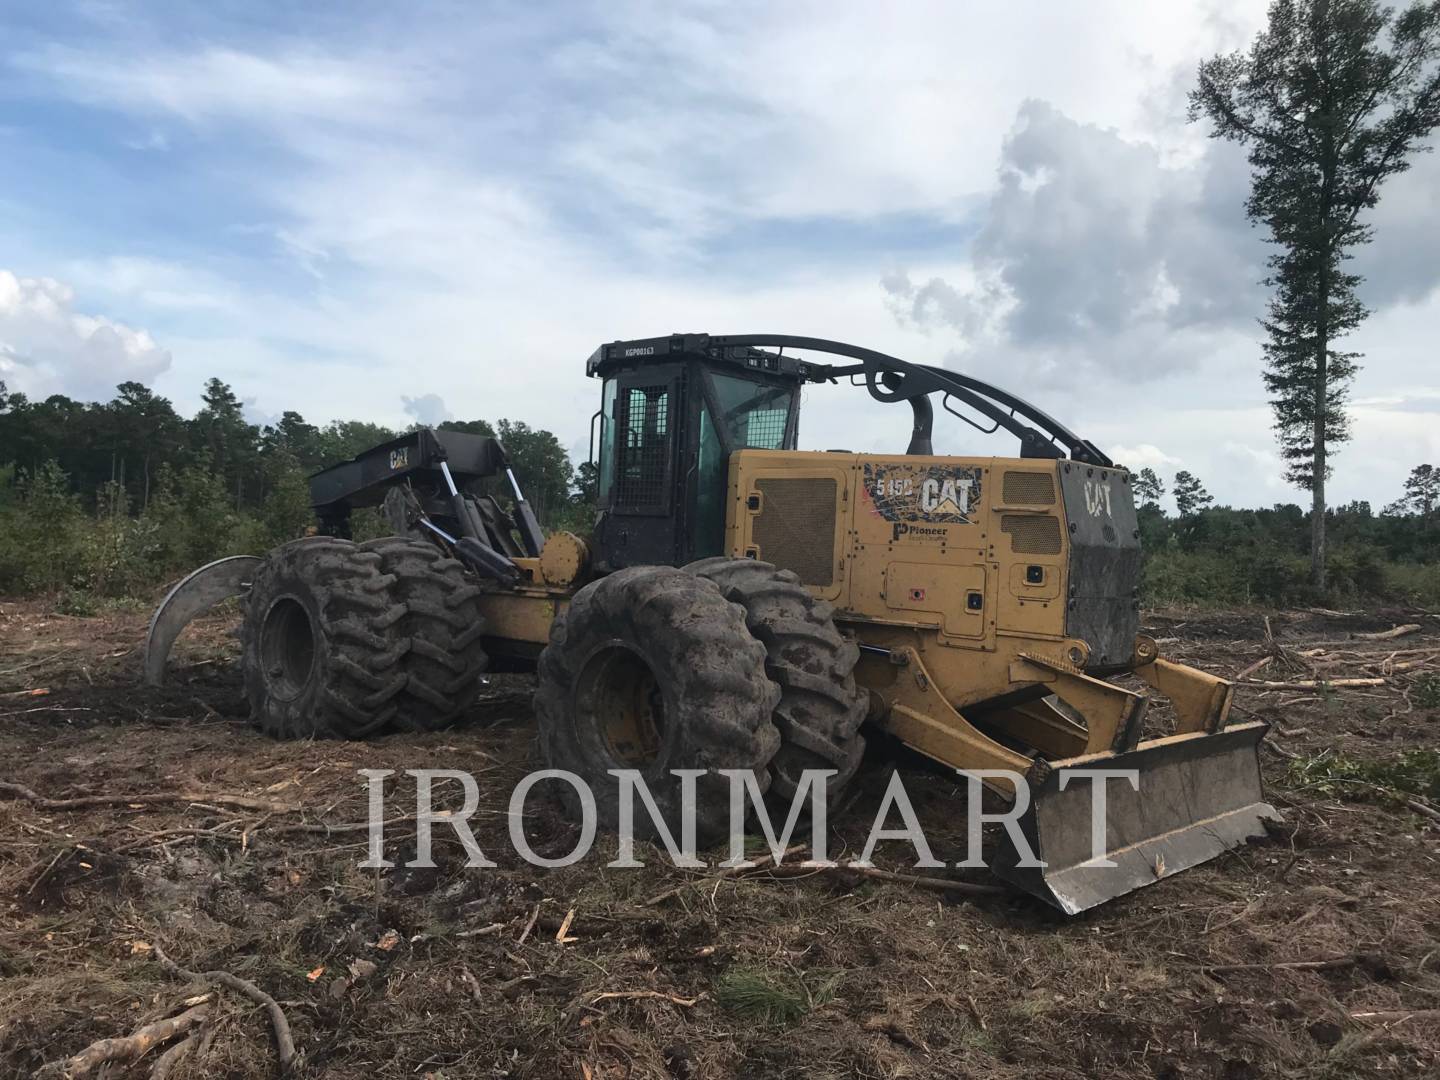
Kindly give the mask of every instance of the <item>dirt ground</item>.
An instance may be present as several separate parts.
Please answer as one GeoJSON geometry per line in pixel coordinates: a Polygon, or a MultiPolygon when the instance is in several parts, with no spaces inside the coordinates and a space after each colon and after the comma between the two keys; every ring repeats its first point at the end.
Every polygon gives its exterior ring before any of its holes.
{"type": "MultiPolygon", "coordinates": [[[[1389,793],[1385,777],[1406,751],[1437,749],[1440,719],[1428,673],[1440,671],[1440,617],[1412,612],[1291,612],[1265,613],[1149,612],[1145,623],[1168,654],[1232,676],[1271,655],[1251,679],[1380,678],[1383,684],[1322,691],[1241,688],[1237,707],[1274,724],[1264,759],[1269,794],[1287,821],[1271,838],[1069,920],[1024,895],[969,897],[832,873],[797,877],[677,870],[644,850],[645,870],[605,871],[614,844],[602,838],[586,862],[549,872],[521,862],[506,839],[509,790],[534,765],[526,676],[493,676],[472,724],[435,736],[392,736],[361,744],[272,742],[249,727],[226,618],[209,619],[182,639],[166,690],[146,690],[137,678],[145,611],[68,618],[35,601],[0,602],[0,782],[0,892],[0,1076],[26,1077],[91,1045],[187,1010],[206,987],[163,970],[156,946],[184,969],[230,971],[274,997],[288,1018],[299,1057],[293,1073],[309,1077],[568,1077],[1273,1077],[1440,1076],[1440,822],[1389,793]],[[467,870],[449,830],[436,830],[436,870],[362,870],[366,791],[357,769],[466,768],[482,785],[476,837],[499,868],[467,870]],[[13,785],[49,800],[120,795],[104,806],[51,807],[13,785]],[[1388,641],[1354,636],[1407,623],[1423,629],[1388,641]]],[[[156,1049],[131,1066],[90,1075],[261,1078],[280,1073],[267,1010],[225,987],[208,1000],[189,1055],[172,1070],[156,1049]]],[[[899,767],[940,858],[963,857],[963,791],[953,778],[906,760],[899,767]]],[[[832,854],[860,850],[892,763],[868,761],[856,797],[832,821],[832,854]]],[[[525,832],[542,855],[569,851],[576,832],[548,802],[532,802],[525,832]]],[[[414,844],[413,831],[393,826],[386,850],[398,862],[414,844]]],[[[413,813],[414,786],[392,786],[390,814],[413,813]]],[[[881,844],[879,865],[904,869],[908,847],[881,844]]],[[[1440,791],[1420,791],[1412,804],[1440,806],[1440,791]]]]}

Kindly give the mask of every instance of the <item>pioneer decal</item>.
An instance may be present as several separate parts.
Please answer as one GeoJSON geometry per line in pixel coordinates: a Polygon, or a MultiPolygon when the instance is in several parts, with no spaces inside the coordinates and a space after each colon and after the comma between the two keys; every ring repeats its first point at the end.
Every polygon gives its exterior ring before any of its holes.
{"type": "MultiPolygon", "coordinates": [[[[863,466],[865,486],[877,512],[887,521],[909,523],[924,522],[936,525],[955,524],[972,524],[974,509],[981,504],[981,468],[944,465],[914,465],[899,463],[867,463],[863,466]]],[[[920,531],[913,527],[908,531],[918,539],[920,531]]],[[[940,536],[934,538],[943,538],[943,530],[935,530],[940,536]]]]}
{"type": "Polygon", "coordinates": [[[945,542],[948,536],[948,529],[944,527],[913,525],[906,522],[893,522],[892,527],[892,541],[899,541],[903,536],[915,540],[945,542]]]}

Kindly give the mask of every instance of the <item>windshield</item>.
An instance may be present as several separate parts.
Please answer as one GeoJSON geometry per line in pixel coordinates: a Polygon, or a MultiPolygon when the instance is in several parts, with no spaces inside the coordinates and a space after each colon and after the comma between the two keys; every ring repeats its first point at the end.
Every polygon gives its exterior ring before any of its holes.
{"type": "Polygon", "coordinates": [[[719,414],[716,423],[726,434],[735,449],[774,449],[794,448],[786,446],[786,428],[795,393],[792,387],[774,386],[716,373],[712,377],[719,414]]]}

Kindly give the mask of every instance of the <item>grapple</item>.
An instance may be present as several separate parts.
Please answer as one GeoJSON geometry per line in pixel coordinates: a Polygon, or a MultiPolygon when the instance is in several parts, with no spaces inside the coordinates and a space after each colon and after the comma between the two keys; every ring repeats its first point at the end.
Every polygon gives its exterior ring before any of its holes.
{"type": "Polygon", "coordinates": [[[262,559],[256,556],[238,555],[214,561],[190,573],[172,588],[158,606],[151,619],[144,648],[144,675],[147,685],[158,686],[163,683],[166,662],[176,640],[189,622],[225,599],[242,595],[248,590],[251,578],[262,559]]]}

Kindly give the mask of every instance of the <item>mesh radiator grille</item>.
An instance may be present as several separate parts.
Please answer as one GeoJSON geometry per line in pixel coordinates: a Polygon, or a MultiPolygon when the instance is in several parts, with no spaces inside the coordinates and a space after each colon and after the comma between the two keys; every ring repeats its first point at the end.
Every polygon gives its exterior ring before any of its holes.
{"type": "Polygon", "coordinates": [[[1011,536],[1011,549],[1013,553],[1024,554],[1049,555],[1059,554],[1062,548],[1060,522],[1058,518],[1050,516],[1007,514],[1001,516],[1001,531],[1011,536]]]}
{"type": "Polygon", "coordinates": [[[831,585],[834,577],[837,482],[834,478],[776,478],[758,480],[755,485],[763,497],[762,510],[754,521],[752,537],[762,560],[795,572],[803,583],[809,585],[831,585]]]}
{"type": "Polygon", "coordinates": [[[1046,473],[1008,471],[1003,474],[1002,493],[1003,503],[1010,505],[1054,505],[1056,501],[1054,477],[1046,473]]]}

